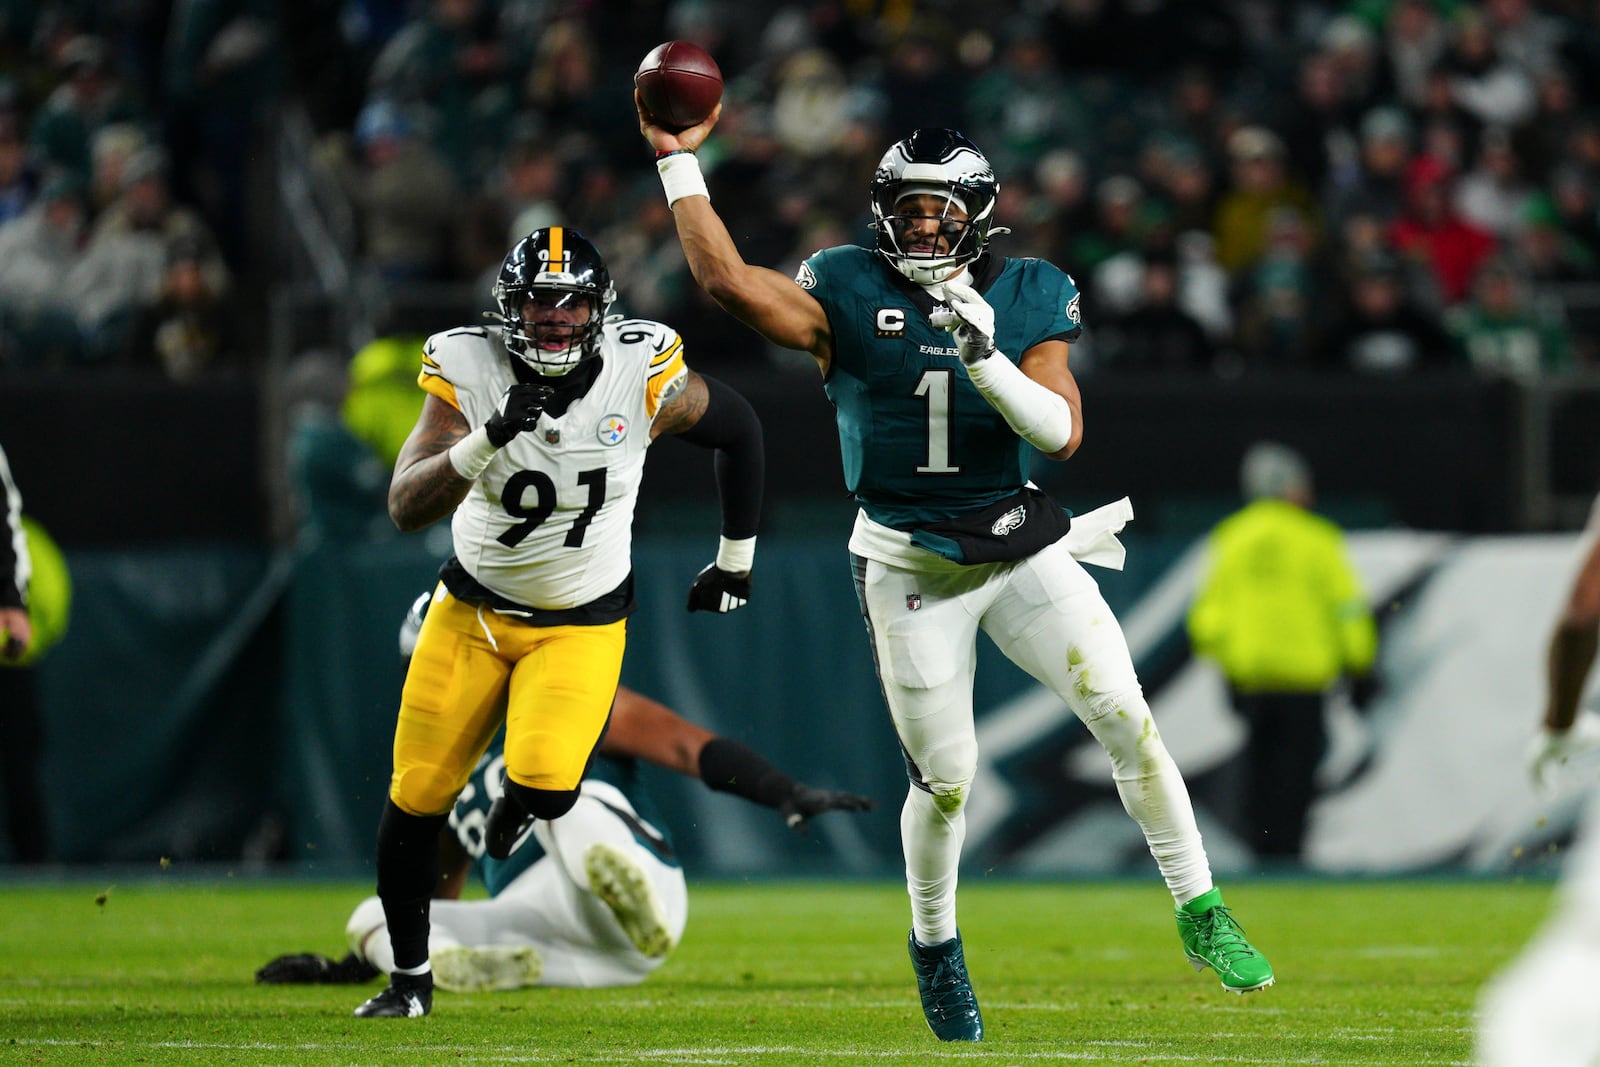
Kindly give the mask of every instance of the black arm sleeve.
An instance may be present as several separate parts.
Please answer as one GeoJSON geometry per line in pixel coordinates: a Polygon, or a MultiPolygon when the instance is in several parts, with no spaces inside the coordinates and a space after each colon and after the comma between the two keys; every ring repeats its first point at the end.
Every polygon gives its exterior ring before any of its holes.
{"type": "Polygon", "coordinates": [[[27,550],[21,523],[21,496],[13,480],[4,451],[0,449],[0,516],[0,607],[20,607],[25,605],[28,581],[27,550]]]}
{"type": "Polygon", "coordinates": [[[796,783],[791,777],[774,767],[758,753],[739,742],[717,736],[704,745],[698,758],[701,780],[713,790],[728,792],[768,807],[777,808],[792,794],[796,783]]]}
{"type": "Polygon", "coordinates": [[[759,526],[764,488],[764,442],[762,426],[748,400],[731,387],[702,373],[708,394],[707,408],[697,423],[677,436],[698,446],[715,449],[715,469],[722,516],[721,534],[732,541],[756,536],[759,526]]]}

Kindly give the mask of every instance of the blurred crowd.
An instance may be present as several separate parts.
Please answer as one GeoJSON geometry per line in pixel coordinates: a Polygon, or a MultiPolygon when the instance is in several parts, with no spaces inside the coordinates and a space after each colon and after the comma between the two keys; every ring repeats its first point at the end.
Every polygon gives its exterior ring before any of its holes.
{"type": "Polygon", "coordinates": [[[958,127],[988,152],[1001,181],[998,252],[1047,258],[1071,272],[1084,292],[1086,335],[1073,354],[1079,374],[1250,373],[1284,368],[1383,376],[1437,369],[1528,378],[1600,364],[1600,4],[1522,0],[997,0],[979,7],[953,0],[830,0],[769,6],[724,0],[352,0],[342,3],[195,0],[174,4],[3,4],[0,42],[13,74],[0,83],[0,364],[124,362],[157,366],[177,378],[250,354],[255,338],[229,328],[274,279],[270,198],[251,177],[268,117],[284,102],[305,107],[319,135],[310,165],[348,200],[364,258],[400,300],[411,283],[471,283],[487,308],[487,281],[518,236],[556,221],[585,231],[608,258],[626,312],[666,320],[694,341],[697,365],[743,362],[761,342],[710,303],[690,279],[630,100],[638,60],[661,40],[692,39],[714,54],[726,79],[723,120],[701,155],[713,198],[748,260],[790,271],[822,245],[870,241],[867,183],[884,149],[919,125],[958,127]]]}

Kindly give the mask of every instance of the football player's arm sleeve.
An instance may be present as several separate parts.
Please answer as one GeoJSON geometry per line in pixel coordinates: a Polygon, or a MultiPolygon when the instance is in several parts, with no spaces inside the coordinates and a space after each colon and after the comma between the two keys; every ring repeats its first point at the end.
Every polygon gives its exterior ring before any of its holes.
{"type": "Polygon", "coordinates": [[[699,760],[701,778],[712,790],[728,792],[779,811],[788,826],[803,833],[811,816],[834,810],[865,811],[876,806],[872,798],[852,793],[817,789],[798,781],[774,766],[759,753],[737,741],[723,737],[713,737],[701,750],[699,760]]]}
{"type": "Polygon", "coordinates": [[[707,394],[705,410],[694,423],[677,435],[695,445],[715,450],[714,465],[722,516],[721,533],[726,540],[744,540],[757,536],[764,494],[764,437],[762,425],[749,401],[737,391],[716,379],[702,374],[707,394]]]}
{"type": "MultiPolygon", "coordinates": [[[[1066,372],[1063,357],[1058,372],[1046,360],[1039,360],[1040,365],[1049,367],[1050,378],[1066,378],[1063,384],[1040,382],[997,350],[986,358],[965,366],[967,374],[980,393],[1018,435],[1047,456],[1064,459],[1070,454],[1076,422],[1066,391],[1077,392],[1066,372]]],[[[1023,357],[1032,370],[1034,348],[1023,357]]]]}

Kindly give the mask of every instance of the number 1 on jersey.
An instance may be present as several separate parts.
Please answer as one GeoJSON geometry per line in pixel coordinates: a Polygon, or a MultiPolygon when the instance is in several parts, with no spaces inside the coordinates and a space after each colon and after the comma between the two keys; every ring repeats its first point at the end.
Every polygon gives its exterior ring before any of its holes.
{"type": "Polygon", "coordinates": [[[913,395],[926,398],[928,410],[927,415],[928,443],[926,462],[916,468],[916,473],[960,473],[961,467],[950,463],[950,419],[952,407],[952,381],[954,372],[946,368],[929,368],[924,371],[913,395]]]}

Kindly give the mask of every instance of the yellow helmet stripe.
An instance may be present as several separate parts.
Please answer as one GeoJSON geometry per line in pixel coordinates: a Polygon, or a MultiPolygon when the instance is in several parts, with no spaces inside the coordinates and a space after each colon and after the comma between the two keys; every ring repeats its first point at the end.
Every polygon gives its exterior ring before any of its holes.
{"type": "Polygon", "coordinates": [[[549,255],[547,269],[553,271],[560,271],[564,260],[563,245],[563,227],[556,226],[549,229],[548,251],[549,255]]]}

